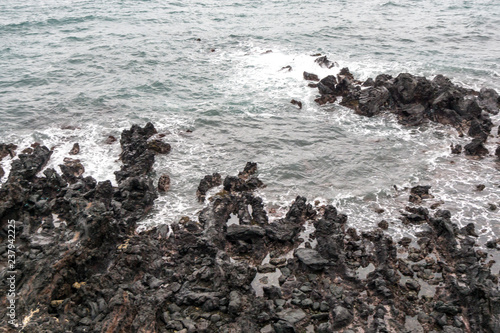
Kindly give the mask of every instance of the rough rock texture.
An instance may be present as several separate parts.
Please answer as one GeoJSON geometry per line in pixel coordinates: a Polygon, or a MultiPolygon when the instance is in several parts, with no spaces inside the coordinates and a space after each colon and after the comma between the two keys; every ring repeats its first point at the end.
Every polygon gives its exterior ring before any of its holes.
{"type": "Polygon", "coordinates": [[[155,140],[148,141],[148,149],[152,151],[157,154],[168,154],[171,150],[171,145],[160,140],[155,139],[155,140]]]}
{"type": "Polygon", "coordinates": [[[319,81],[319,77],[316,74],[310,73],[304,71],[303,74],[303,76],[305,80],[314,81],[319,81]]]}
{"type": "Polygon", "coordinates": [[[481,156],[488,155],[489,153],[488,148],[484,147],[482,139],[473,139],[472,142],[464,146],[464,150],[466,155],[477,156],[481,156]]]}
{"type": "Polygon", "coordinates": [[[302,109],[302,102],[300,101],[298,101],[294,99],[292,99],[291,102],[291,104],[296,105],[300,108],[298,109],[302,109]]]}
{"type": "MultiPolygon", "coordinates": [[[[347,68],[343,68],[337,76],[329,75],[319,81],[317,87],[321,96],[315,100],[320,104],[332,101],[334,97],[342,97],[341,105],[351,108],[358,114],[370,117],[383,112],[391,112],[397,115],[400,123],[410,126],[419,125],[427,121],[431,121],[453,126],[461,133],[466,133],[470,136],[483,142],[487,140],[493,126],[488,114],[497,114],[500,106],[500,100],[496,91],[484,88],[479,92],[463,88],[454,84],[447,78],[441,75],[436,76],[433,80],[401,72],[396,78],[386,74],[381,74],[374,79],[369,79],[363,84],[357,82],[347,68]]],[[[478,156],[484,155],[482,151],[473,155],[478,156]]]]}
{"type": "Polygon", "coordinates": [[[69,153],[71,155],[76,155],[80,153],[80,148],[79,143],[75,143],[69,153]]]}
{"type": "Polygon", "coordinates": [[[220,175],[221,174],[215,173],[212,175],[207,175],[201,180],[196,193],[197,197],[200,202],[204,202],[207,191],[214,187],[216,187],[222,184],[222,179],[220,175]]]}
{"type": "Polygon", "coordinates": [[[170,176],[166,174],[164,174],[160,176],[158,183],[158,191],[161,192],[166,192],[170,189],[170,185],[171,181],[170,180],[170,176]]]}
{"type": "Polygon", "coordinates": [[[326,56],[322,56],[315,59],[316,64],[317,62],[321,67],[330,68],[334,68],[332,67],[337,66],[339,65],[335,62],[330,61],[326,56]]]}
{"type": "Polygon", "coordinates": [[[82,175],[85,171],[84,167],[78,159],[64,158],[63,162],[65,163],[59,166],[61,170],[64,179],[72,184],[75,183],[79,178],[80,180],[82,175]]]}
{"type": "MultiPolygon", "coordinates": [[[[75,183],[70,183],[53,169],[47,169],[37,176],[52,154],[46,147],[36,146],[31,154],[22,154],[13,162],[8,180],[0,189],[1,284],[2,290],[6,290],[7,224],[14,219],[17,234],[16,247],[16,321],[29,332],[303,332],[311,325],[315,332],[403,332],[415,326],[422,332],[500,332],[500,293],[498,289],[498,276],[492,275],[484,253],[475,248],[476,235],[473,224],[460,229],[452,223],[450,211],[438,210],[433,214],[417,204],[405,208],[402,219],[425,227],[413,239],[403,238],[397,242],[380,229],[359,233],[355,229],[346,227],[348,217],[331,205],[315,208],[303,197],[297,197],[283,217],[270,223],[262,200],[252,191],[263,184],[257,177],[257,165],[249,162],[238,176],[226,176],[224,183],[225,190],[213,195],[195,220],[185,219],[170,226],[165,224],[137,235],[135,225],[151,208],[157,193],[149,176],[155,155],[148,149],[147,140],[156,131],[151,123],[144,127],[134,126],[121,134],[123,168],[116,173],[118,186],[113,187],[110,181],[97,182],[90,177],[75,177],[75,183]],[[313,249],[300,239],[306,224],[315,226],[311,237],[317,241],[313,249]],[[277,281],[270,278],[272,274],[278,275],[277,281]]],[[[3,293],[0,297],[2,328],[18,332],[6,322],[8,300],[3,293]]],[[[410,194],[422,200],[430,196],[428,185],[412,188],[410,194]]]]}
{"type": "Polygon", "coordinates": [[[148,149],[151,147],[147,140],[153,135],[157,133],[156,129],[154,128],[153,124],[149,123],[143,128],[136,125],[132,126],[130,130],[123,131],[120,141],[122,147],[122,151],[120,158],[123,164],[120,171],[116,171],[115,174],[118,182],[120,183],[126,179],[132,177],[137,177],[146,175],[151,171],[154,161],[154,157],[155,153],[148,149]]]}
{"type": "Polygon", "coordinates": [[[17,146],[13,144],[9,144],[1,143],[0,146],[0,160],[7,156],[11,156],[13,158],[15,155],[15,151],[17,148],[17,146]]]}

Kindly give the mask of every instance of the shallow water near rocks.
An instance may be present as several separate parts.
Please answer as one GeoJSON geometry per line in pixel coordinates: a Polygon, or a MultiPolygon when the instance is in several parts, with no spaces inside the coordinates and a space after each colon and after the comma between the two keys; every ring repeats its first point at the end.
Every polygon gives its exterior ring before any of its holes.
{"type": "MultiPolygon", "coordinates": [[[[453,129],[435,124],[405,129],[392,117],[363,118],[338,105],[319,107],[313,102],[318,90],[309,88],[302,76],[303,70],[325,76],[347,66],[361,80],[386,72],[395,75],[400,72],[431,76],[442,74],[467,87],[490,87],[500,90],[500,34],[498,30],[500,5],[497,1],[373,1],[368,4],[357,0],[331,3],[322,1],[245,1],[237,3],[156,1],[49,1],[8,2],[0,4],[3,20],[0,24],[0,109],[0,142],[14,142],[22,149],[36,141],[55,149],[48,167],[58,168],[76,141],[81,147],[80,158],[86,173],[99,180],[114,179],[113,171],[119,169],[119,143],[104,144],[109,134],[119,138],[120,132],[134,123],[153,122],[173,148],[169,155],[157,158],[155,166],[156,180],[163,172],[171,175],[171,190],[158,199],[154,210],[142,224],[142,228],[178,221],[183,215],[194,218],[203,205],[197,202],[195,192],[200,179],[208,173],[235,174],[249,161],[259,162],[259,178],[268,186],[258,192],[272,209],[271,220],[281,217],[292,200],[298,195],[334,205],[349,216],[348,223],[362,229],[373,229],[382,218],[389,222],[389,231],[397,238],[413,234],[418,227],[403,226],[397,217],[408,201],[408,192],[402,189],[418,184],[430,185],[435,198],[424,202],[428,206],[443,200],[439,208],[451,210],[453,221],[461,226],[475,222],[481,245],[500,232],[499,210],[489,210],[490,203],[500,206],[500,187],[499,166],[492,156],[477,161],[450,154],[449,143],[465,145],[468,139],[459,137],[453,129]],[[329,69],[319,67],[310,55],[321,52],[340,66],[329,69]],[[303,102],[302,110],[289,103],[292,98],[303,102]],[[486,185],[483,191],[474,190],[478,184],[486,185]]],[[[500,140],[495,131],[500,118],[493,116],[495,128],[487,146],[492,153],[500,140]]],[[[0,162],[8,175],[10,158],[0,162]]]]}

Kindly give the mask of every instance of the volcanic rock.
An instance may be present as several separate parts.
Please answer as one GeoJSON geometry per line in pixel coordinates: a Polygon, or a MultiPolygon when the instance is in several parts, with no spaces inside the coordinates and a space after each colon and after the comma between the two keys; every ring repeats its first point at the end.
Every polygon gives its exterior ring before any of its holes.
{"type": "MultiPolygon", "coordinates": [[[[200,212],[197,219],[190,217],[171,225],[162,224],[140,233],[136,230],[137,222],[152,209],[157,192],[150,175],[155,156],[148,148],[147,140],[156,132],[151,124],[143,128],[136,125],[122,133],[122,168],[117,174],[118,185],[114,187],[110,181],[98,182],[92,178],[79,175],[71,185],[52,168],[38,175],[52,154],[45,146],[34,146],[31,154],[22,154],[13,161],[10,176],[0,189],[0,255],[7,256],[7,225],[13,224],[19,236],[16,240],[16,268],[22,273],[16,280],[16,290],[21,302],[16,303],[16,317],[24,319],[24,332],[168,332],[172,331],[197,332],[289,332],[305,331],[307,326],[317,332],[352,331],[361,328],[371,332],[403,331],[410,318],[418,320],[422,332],[464,330],[475,332],[497,332],[500,325],[500,295],[498,291],[498,277],[491,272],[491,263],[485,264],[486,252],[476,247],[474,224],[460,228],[452,223],[450,211],[438,210],[432,217],[426,208],[409,205],[403,213],[409,220],[421,223],[421,231],[397,244],[388,233],[379,230],[358,232],[352,227],[346,230],[347,217],[330,205],[315,208],[303,197],[298,196],[284,217],[269,224],[263,201],[255,192],[257,164],[249,163],[239,175],[226,177],[228,189],[216,194],[200,212]],[[316,248],[304,248],[298,237],[307,224],[315,229],[308,237],[317,241],[316,248]],[[419,297],[418,292],[439,283],[435,295],[419,297]],[[280,265],[278,285],[267,276],[275,267],[280,265]],[[236,216],[240,224],[226,225],[231,216],[236,216]],[[261,265],[266,256],[270,256],[270,264],[261,265]],[[367,272],[361,281],[359,268],[367,272]]],[[[430,197],[428,186],[419,186],[411,189],[411,195],[420,200],[430,197]]],[[[453,86],[440,77],[435,84],[443,91],[453,86]]],[[[390,79],[378,78],[379,87],[391,86],[390,79]]],[[[498,240],[487,242],[487,247],[498,248],[498,240]]],[[[0,317],[7,317],[7,307],[0,307],[0,317]]],[[[419,79],[415,78],[414,97],[419,90],[419,79]]],[[[401,85],[413,89],[413,79],[401,85]]],[[[0,302],[8,302],[4,294],[0,302]]]]}
{"type": "Polygon", "coordinates": [[[420,203],[422,200],[432,198],[434,197],[429,193],[429,188],[430,190],[431,186],[425,186],[419,185],[412,188],[411,187],[409,201],[415,203],[420,203]]]}
{"type": "Polygon", "coordinates": [[[168,154],[171,150],[171,146],[167,143],[164,142],[160,140],[150,140],[152,141],[148,141],[148,149],[156,153],[157,154],[168,154]]]}
{"type": "Polygon", "coordinates": [[[487,88],[482,88],[479,93],[478,99],[477,101],[480,107],[490,114],[494,114],[495,115],[499,113],[500,103],[500,96],[495,90],[487,88]]]}
{"type": "Polygon", "coordinates": [[[60,165],[59,166],[63,174],[63,178],[67,181],[72,184],[76,182],[77,178],[80,178],[83,173],[85,172],[85,168],[84,167],[78,159],[64,158],[64,164],[60,165]]]}
{"type": "Polygon", "coordinates": [[[328,60],[326,56],[322,56],[315,59],[316,64],[317,62],[321,67],[330,68],[334,68],[332,67],[337,66],[339,65],[335,62],[331,62],[333,61],[328,60]]]}
{"type": "Polygon", "coordinates": [[[196,195],[199,201],[202,202],[205,200],[206,193],[212,188],[218,186],[222,184],[222,180],[220,174],[216,173],[215,173],[211,175],[207,175],[201,180],[197,190],[196,195]]]}
{"type": "Polygon", "coordinates": [[[12,183],[19,181],[24,179],[29,180],[37,174],[45,165],[49,159],[52,153],[47,147],[43,146],[36,146],[31,154],[19,154],[17,159],[13,161],[8,181],[12,183]]]}
{"type": "Polygon", "coordinates": [[[264,229],[260,227],[256,226],[240,225],[231,225],[227,228],[227,232],[226,236],[228,240],[236,241],[239,240],[251,240],[256,238],[260,238],[264,237],[266,233],[264,229]]]}
{"type": "Polygon", "coordinates": [[[134,176],[142,176],[147,174],[151,171],[154,161],[154,153],[151,146],[147,141],[151,136],[157,133],[157,132],[152,123],[148,123],[143,129],[137,125],[133,125],[130,130],[124,130],[122,133],[120,143],[122,147],[122,153],[120,154],[120,158],[123,164],[120,171],[116,171],[115,173],[118,183],[123,182],[126,178],[134,176]]]}
{"type": "Polygon", "coordinates": [[[15,154],[15,150],[17,149],[17,146],[18,145],[1,143],[0,146],[0,160],[7,156],[11,156],[11,158],[14,158],[15,154]]]}
{"type": "Polygon", "coordinates": [[[488,155],[489,153],[488,149],[483,145],[483,140],[481,139],[473,139],[472,142],[464,146],[464,150],[466,155],[472,156],[476,156],[480,157],[481,156],[488,155]]]}
{"type": "Polygon", "coordinates": [[[167,192],[170,188],[170,176],[166,174],[162,174],[164,175],[161,175],[158,181],[158,191],[161,192],[167,192]]]}
{"type": "Polygon", "coordinates": [[[72,148],[69,153],[71,155],[75,155],[79,154],[80,150],[80,147],[78,143],[74,143],[73,147],[72,148]]]}
{"type": "Polygon", "coordinates": [[[292,99],[291,102],[291,104],[297,105],[299,108],[300,109],[302,109],[302,102],[298,101],[294,99],[292,99]]]}
{"type": "Polygon", "coordinates": [[[313,270],[320,270],[324,268],[329,262],[329,261],[321,256],[316,250],[304,248],[300,248],[295,251],[294,254],[300,262],[307,266],[313,270]]]}
{"type": "Polygon", "coordinates": [[[356,113],[370,117],[375,115],[379,113],[381,108],[385,103],[389,97],[389,92],[386,88],[382,86],[383,87],[371,87],[367,89],[361,91],[359,98],[358,110],[357,108],[356,113]]]}
{"type": "Polygon", "coordinates": [[[451,148],[452,155],[453,154],[461,154],[462,152],[462,146],[459,144],[455,145],[455,147],[452,143],[451,148]]]}
{"type": "Polygon", "coordinates": [[[320,80],[318,76],[316,74],[310,73],[304,71],[303,74],[303,76],[305,80],[314,81],[318,81],[320,80]]]}

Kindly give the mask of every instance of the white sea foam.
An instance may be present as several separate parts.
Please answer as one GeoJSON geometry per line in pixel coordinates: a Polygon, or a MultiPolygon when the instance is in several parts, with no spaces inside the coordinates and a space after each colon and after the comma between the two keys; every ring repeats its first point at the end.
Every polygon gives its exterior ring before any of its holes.
{"type": "MultiPolygon", "coordinates": [[[[38,175],[43,177],[43,170],[49,168],[53,168],[60,173],[59,165],[64,164],[63,159],[67,157],[75,159],[79,159],[85,168],[84,177],[89,175],[100,181],[108,179],[115,183],[114,171],[119,170],[120,163],[118,160],[120,151],[119,142],[110,145],[103,143],[108,135],[113,135],[119,138],[120,130],[115,128],[111,129],[94,124],[88,124],[79,128],[70,129],[50,128],[33,132],[31,136],[20,137],[13,134],[5,141],[14,143],[18,145],[17,154],[21,153],[23,149],[28,148],[35,142],[45,146],[52,150],[51,158],[38,175]],[[69,155],[74,143],[79,143],[80,151],[77,155],[69,155]]],[[[7,175],[10,170],[10,160],[7,159],[2,162],[7,175]]]]}
{"type": "MultiPolygon", "coordinates": [[[[305,71],[317,74],[320,78],[337,72],[346,66],[362,80],[384,72],[396,73],[406,71],[416,74],[428,74],[419,63],[400,64],[375,60],[368,63],[327,54],[330,60],[339,62],[339,67],[328,69],[320,67],[308,53],[292,53],[274,46],[269,54],[263,46],[243,45],[241,50],[224,50],[207,60],[214,66],[229,65],[232,69],[226,80],[216,81],[212,86],[223,96],[213,101],[200,101],[190,106],[192,111],[182,113],[175,99],[164,98],[166,110],[135,120],[141,124],[150,119],[172,146],[172,152],[165,156],[157,156],[153,176],[156,183],[161,174],[168,173],[172,181],[170,191],[159,196],[151,213],[141,224],[141,228],[178,221],[183,215],[196,220],[198,211],[205,206],[196,201],[196,188],[204,175],[218,172],[223,176],[237,174],[248,160],[259,162],[260,178],[269,186],[255,193],[263,198],[271,222],[283,217],[297,195],[304,195],[313,202],[319,200],[321,205],[330,203],[349,216],[348,223],[364,230],[373,229],[382,218],[389,222],[389,231],[396,237],[411,234],[420,227],[402,225],[398,214],[408,203],[408,188],[419,184],[432,186],[431,192],[436,198],[423,203],[428,207],[439,200],[444,202],[439,208],[451,210],[453,222],[461,226],[473,221],[477,224],[481,243],[499,233],[497,212],[489,210],[488,203],[500,204],[499,183],[497,165],[492,156],[476,162],[462,156],[451,156],[449,143],[466,145],[469,139],[458,137],[456,131],[447,126],[432,124],[414,128],[402,127],[391,114],[366,119],[337,104],[319,107],[314,101],[318,91],[309,87],[301,75],[305,71]],[[291,98],[303,101],[302,110],[290,104],[291,98]],[[487,186],[483,192],[474,191],[475,186],[483,183],[487,186]],[[293,70],[281,69],[289,65],[293,70]]],[[[129,127],[132,122],[125,122],[114,128],[90,123],[73,130],[50,129],[38,131],[27,137],[8,136],[4,141],[17,143],[21,149],[36,141],[55,149],[48,166],[58,170],[65,157],[79,158],[86,169],[85,174],[100,180],[110,179],[115,185],[114,171],[120,168],[118,141],[110,146],[103,143],[108,134],[119,138],[121,130],[129,127]],[[68,154],[74,142],[80,143],[81,154],[73,156],[68,154]]],[[[491,153],[496,147],[496,138],[488,141],[487,146],[491,153]]],[[[7,174],[9,170],[9,157],[1,162],[7,174]]],[[[493,116],[493,123],[499,124],[499,116],[493,116]]]]}

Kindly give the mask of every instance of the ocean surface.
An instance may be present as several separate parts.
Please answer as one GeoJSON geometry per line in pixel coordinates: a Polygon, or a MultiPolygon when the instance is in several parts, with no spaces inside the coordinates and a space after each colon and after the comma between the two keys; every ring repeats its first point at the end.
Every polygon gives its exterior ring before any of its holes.
{"type": "MultiPolygon", "coordinates": [[[[113,171],[119,169],[119,143],[108,145],[103,142],[110,134],[119,137],[120,132],[131,125],[152,121],[172,147],[171,154],[156,158],[155,177],[168,172],[172,181],[171,190],[159,198],[154,210],[141,227],[177,221],[183,216],[194,216],[204,206],[196,202],[195,191],[203,175],[219,172],[224,176],[237,174],[248,161],[258,162],[260,179],[268,186],[258,192],[265,200],[273,219],[280,217],[293,199],[300,194],[319,204],[331,203],[348,215],[350,225],[370,230],[385,218],[396,238],[414,233],[419,227],[405,227],[397,217],[408,202],[408,191],[403,189],[417,184],[430,185],[433,196],[425,205],[442,202],[440,208],[450,210],[457,225],[476,223],[481,246],[490,238],[500,235],[499,210],[489,210],[490,204],[500,205],[500,173],[493,155],[478,161],[450,154],[450,143],[466,144],[468,139],[459,137],[453,128],[434,124],[410,128],[401,127],[390,114],[373,118],[361,117],[338,105],[318,106],[313,102],[318,90],[309,88],[301,76],[304,70],[323,77],[347,66],[356,78],[363,80],[384,73],[395,75],[404,72],[431,77],[442,73],[465,87],[500,89],[500,2],[496,0],[293,1],[275,0],[227,1],[109,0],[105,1],[33,0],[19,1],[3,0],[0,4],[0,142],[18,143],[21,149],[36,141],[55,149],[49,167],[57,168],[76,141],[81,147],[80,158],[88,174],[99,180],[114,179],[113,171]],[[319,52],[340,65],[330,69],[320,68],[312,55],[319,52]],[[302,100],[303,109],[289,103],[291,99],[302,100]],[[485,184],[484,191],[475,191],[478,184],[485,184]]],[[[493,152],[499,140],[495,126],[487,147],[493,152]]],[[[7,157],[1,164],[8,173],[10,161],[7,157]]],[[[500,118],[495,116],[491,118],[497,127],[500,118]]]]}

